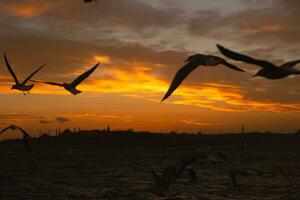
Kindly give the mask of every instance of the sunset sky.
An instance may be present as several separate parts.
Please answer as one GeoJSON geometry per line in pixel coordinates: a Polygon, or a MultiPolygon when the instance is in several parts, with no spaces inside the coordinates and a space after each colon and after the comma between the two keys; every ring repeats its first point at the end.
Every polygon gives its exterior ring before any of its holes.
{"type": "Polygon", "coordinates": [[[54,130],[56,128],[71,128],[79,126],[83,129],[105,128],[109,124],[112,129],[127,129],[168,132],[173,131],[194,133],[200,131],[207,133],[239,132],[243,123],[248,131],[294,132],[300,128],[300,77],[292,76],[278,81],[250,77],[260,68],[226,59],[244,69],[247,73],[239,73],[221,66],[212,68],[198,68],[187,78],[179,89],[163,103],[159,103],[176,72],[184,63],[187,56],[197,53],[220,55],[215,45],[219,43],[229,48],[263,59],[267,59],[277,64],[300,58],[300,0],[132,0],[101,0],[97,3],[84,4],[81,0],[1,0],[0,5],[0,128],[10,124],[16,124],[25,128],[35,135],[42,131],[54,130]],[[100,61],[101,65],[91,77],[78,88],[84,92],[76,97],[61,88],[38,84],[33,89],[30,96],[17,91],[11,91],[12,79],[7,70],[2,55],[5,51],[18,77],[22,80],[42,63],[47,65],[35,76],[36,80],[71,82],[75,77],[100,61]]]}

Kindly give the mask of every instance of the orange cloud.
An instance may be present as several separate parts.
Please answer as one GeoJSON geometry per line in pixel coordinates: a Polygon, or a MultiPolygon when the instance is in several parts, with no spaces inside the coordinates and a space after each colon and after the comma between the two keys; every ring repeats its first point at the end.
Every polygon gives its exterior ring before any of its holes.
{"type": "Polygon", "coordinates": [[[69,114],[65,115],[66,117],[71,118],[84,119],[100,121],[99,120],[107,119],[116,120],[120,120],[126,122],[131,122],[132,120],[132,116],[126,115],[119,115],[107,114],[83,113],[76,113],[72,114],[69,114]]]}
{"type": "Polygon", "coordinates": [[[33,17],[38,16],[50,10],[51,6],[48,4],[42,5],[44,6],[26,5],[21,5],[7,4],[5,5],[1,5],[0,7],[0,11],[2,11],[8,14],[13,16],[26,17],[33,17]]]}
{"type": "Polygon", "coordinates": [[[110,64],[111,62],[111,60],[109,56],[102,55],[98,55],[93,58],[96,60],[96,61],[101,63],[102,64],[110,64]]]}
{"type": "MultiPolygon", "coordinates": [[[[215,83],[205,83],[194,86],[183,84],[179,89],[175,91],[173,95],[166,103],[176,104],[189,105],[221,111],[232,111],[237,112],[253,110],[264,110],[276,112],[295,111],[300,111],[300,104],[296,103],[286,103],[256,100],[254,99],[248,99],[244,98],[245,93],[245,89],[239,86],[235,85],[215,83]]],[[[148,66],[135,66],[133,71],[126,71],[116,67],[107,69],[103,69],[105,75],[109,75],[111,78],[100,78],[82,86],[83,90],[84,90],[96,93],[118,93],[122,95],[149,100],[155,102],[159,102],[164,93],[168,90],[169,84],[152,73],[144,70],[148,66]]]]}
{"type": "Polygon", "coordinates": [[[245,33],[250,34],[265,32],[273,32],[278,31],[282,29],[280,25],[274,24],[276,25],[268,25],[260,27],[245,27],[240,30],[245,33]]]}
{"type": "Polygon", "coordinates": [[[209,122],[202,122],[191,120],[181,120],[182,123],[189,125],[205,126],[218,126],[223,125],[223,123],[209,122]]]}
{"type": "MultiPolygon", "coordinates": [[[[244,112],[252,110],[261,110],[275,112],[300,112],[300,103],[290,103],[266,101],[248,98],[245,99],[246,89],[240,86],[226,83],[203,83],[195,85],[189,85],[185,82],[174,93],[168,100],[163,103],[168,104],[173,104],[193,106],[210,109],[218,111],[237,112],[244,112]]],[[[86,81],[82,85],[78,85],[78,89],[84,91],[84,93],[88,95],[109,94],[113,93],[133,98],[137,98],[158,103],[169,87],[169,83],[156,75],[150,65],[144,64],[134,63],[130,65],[132,70],[125,70],[123,66],[104,66],[86,81]]],[[[32,91],[35,94],[46,94],[71,95],[62,88],[50,86],[43,84],[36,84],[32,91]]],[[[1,92],[8,92],[21,93],[17,91],[10,91],[10,85],[6,84],[2,84],[0,88],[3,88],[1,92]]],[[[107,60],[111,60],[108,56],[107,60]]],[[[81,69],[79,73],[83,73],[81,69]]]]}

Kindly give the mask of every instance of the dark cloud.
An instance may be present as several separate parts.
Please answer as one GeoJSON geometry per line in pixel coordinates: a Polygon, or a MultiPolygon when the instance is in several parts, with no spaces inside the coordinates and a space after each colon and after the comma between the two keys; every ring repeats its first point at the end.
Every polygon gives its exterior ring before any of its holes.
{"type": "MultiPolygon", "coordinates": [[[[254,0],[250,2],[261,6],[259,7],[247,9],[223,15],[222,16],[218,10],[201,11],[195,13],[189,24],[189,29],[192,34],[216,39],[220,40],[237,41],[251,45],[257,45],[258,43],[267,45],[270,44],[274,45],[275,44],[281,45],[287,43],[292,44],[300,42],[300,28],[298,25],[300,22],[300,16],[299,12],[300,6],[300,2],[296,0],[281,0],[267,1],[268,2],[267,6],[263,6],[262,2],[254,0]]],[[[245,1],[246,6],[249,2],[250,1],[245,1]]]]}
{"type": "Polygon", "coordinates": [[[49,120],[39,120],[39,123],[42,124],[49,124],[54,122],[50,120],[49,120]]]}
{"type": "Polygon", "coordinates": [[[33,115],[19,114],[3,114],[5,115],[0,115],[0,119],[3,121],[18,121],[29,120],[40,119],[41,117],[33,115]]]}
{"type": "Polygon", "coordinates": [[[57,117],[56,120],[58,123],[66,123],[72,121],[70,119],[62,117],[57,117]]]}

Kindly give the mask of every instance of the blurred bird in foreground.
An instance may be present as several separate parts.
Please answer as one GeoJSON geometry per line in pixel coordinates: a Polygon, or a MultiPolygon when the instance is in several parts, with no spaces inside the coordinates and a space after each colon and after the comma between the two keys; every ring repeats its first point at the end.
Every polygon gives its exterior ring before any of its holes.
{"type": "Polygon", "coordinates": [[[222,159],[224,166],[225,164],[225,168],[224,168],[228,175],[228,178],[230,182],[232,189],[238,189],[239,187],[238,181],[237,180],[238,176],[245,176],[258,175],[262,175],[262,174],[259,170],[254,167],[245,166],[241,166],[241,163],[236,163],[231,160],[224,154],[220,152],[216,153],[220,156],[217,156],[222,159]]]}
{"type": "Polygon", "coordinates": [[[168,165],[162,172],[160,176],[155,172],[156,171],[151,170],[151,173],[155,181],[155,187],[153,191],[156,195],[161,196],[165,196],[169,190],[170,187],[178,178],[186,169],[190,178],[191,182],[196,183],[198,179],[196,173],[192,167],[191,169],[191,165],[193,165],[198,159],[202,159],[211,162],[221,162],[223,158],[219,158],[219,155],[200,153],[197,151],[188,151],[190,152],[186,152],[181,156],[172,164],[168,165]]]}
{"type": "Polygon", "coordinates": [[[29,145],[29,139],[32,139],[32,137],[23,129],[19,127],[14,125],[11,125],[3,129],[0,133],[0,135],[6,131],[9,130],[20,130],[22,134],[22,139],[24,143],[26,151],[32,159],[31,154],[32,156],[31,152],[32,153],[31,149],[29,145]]]}

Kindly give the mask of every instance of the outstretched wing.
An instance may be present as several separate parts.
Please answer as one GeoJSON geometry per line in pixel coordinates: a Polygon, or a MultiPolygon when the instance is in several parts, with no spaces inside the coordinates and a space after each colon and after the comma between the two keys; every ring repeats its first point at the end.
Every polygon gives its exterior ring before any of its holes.
{"type": "Polygon", "coordinates": [[[39,83],[44,83],[49,85],[53,85],[63,87],[63,84],[54,82],[43,81],[39,81],[31,80],[32,82],[39,83]]]}
{"type": "Polygon", "coordinates": [[[33,76],[45,66],[45,64],[44,64],[36,70],[25,79],[22,83],[22,84],[26,84],[33,76]]]}
{"type": "Polygon", "coordinates": [[[245,72],[245,71],[239,68],[232,64],[227,62],[228,61],[223,60],[222,63],[223,65],[227,67],[236,71],[245,72]]]}
{"type": "Polygon", "coordinates": [[[300,63],[300,60],[293,60],[295,61],[291,61],[283,64],[279,67],[286,68],[292,68],[296,66],[296,65],[300,63]]]}
{"type": "Polygon", "coordinates": [[[4,133],[6,130],[11,129],[11,126],[9,126],[7,127],[2,130],[1,130],[0,134],[4,133]]]}
{"type": "Polygon", "coordinates": [[[199,63],[195,62],[189,62],[181,68],[179,70],[176,74],[168,90],[165,95],[161,101],[162,102],[170,96],[179,86],[188,75],[195,69],[199,66],[199,63]]]}
{"type": "Polygon", "coordinates": [[[150,169],[150,172],[153,177],[155,181],[155,183],[159,183],[160,182],[160,178],[157,174],[153,169],[150,169]]]}
{"type": "Polygon", "coordinates": [[[5,53],[4,52],[4,57],[6,65],[8,69],[14,80],[16,84],[19,84],[19,82],[10,64],[9,63],[9,62],[5,53]]]}
{"type": "Polygon", "coordinates": [[[82,74],[73,81],[70,85],[74,87],[74,88],[81,83],[91,75],[96,69],[99,65],[101,63],[97,63],[96,65],[87,71],[82,74]]]}
{"type": "Polygon", "coordinates": [[[217,43],[217,47],[221,53],[225,56],[234,60],[246,62],[247,63],[256,65],[261,67],[265,69],[272,69],[276,68],[276,66],[268,61],[255,59],[246,55],[241,54],[230,50],[225,48],[222,46],[218,44],[217,43]]]}
{"type": "Polygon", "coordinates": [[[29,132],[27,132],[23,129],[19,127],[17,128],[22,132],[23,136],[29,138],[33,138],[27,133],[29,132]]]}

